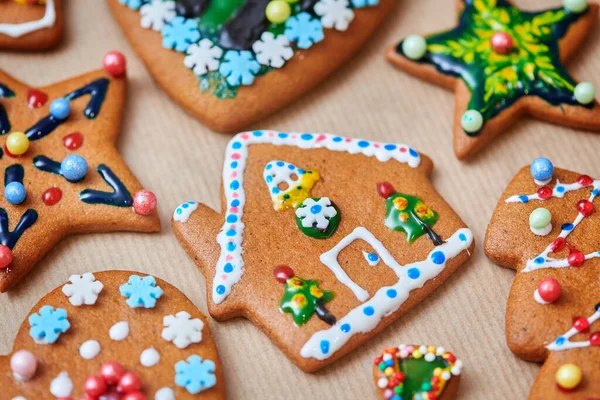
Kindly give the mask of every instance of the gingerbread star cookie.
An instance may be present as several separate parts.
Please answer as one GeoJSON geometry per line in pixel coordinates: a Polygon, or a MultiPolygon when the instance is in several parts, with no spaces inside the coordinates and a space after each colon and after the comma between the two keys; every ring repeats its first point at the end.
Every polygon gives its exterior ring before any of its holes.
{"type": "Polygon", "coordinates": [[[535,159],[531,166],[520,171],[509,185],[499,202],[488,228],[485,243],[486,254],[497,264],[517,271],[509,296],[506,314],[506,334],[509,347],[519,357],[528,361],[545,362],[531,390],[529,399],[593,399],[600,393],[600,371],[597,366],[600,355],[600,306],[600,244],[597,233],[600,229],[600,217],[597,211],[600,180],[554,167],[548,159],[535,159]]]}
{"type": "Polygon", "coordinates": [[[256,131],[237,134],[227,146],[223,171],[222,214],[194,201],[184,202],[174,212],[172,226],[179,241],[207,278],[209,312],[219,321],[243,315],[262,329],[287,356],[304,371],[314,371],[327,365],[361,345],[418,303],[446,280],[470,255],[474,246],[472,233],[433,187],[428,178],[433,166],[430,159],[406,145],[376,142],[327,134],[291,133],[268,131],[256,131]]]}
{"type": "Polygon", "coordinates": [[[591,82],[577,83],[564,65],[574,55],[591,31],[598,18],[599,5],[583,0],[564,0],[562,7],[533,12],[523,11],[508,0],[459,0],[459,14],[457,26],[449,30],[426,36],[411,35],[387,52],[387,58],[394,65],[422,79],[430,81],[455,92],[454,151],[458,159],[466,159],[484,147],[495,137],[504,132],[526,114],[553,123],[600,132],[600,106],[596,100],[596,89],[591,82]]]}
{"type": "Polygon", "coordinates": [[[0,71],[0,131],[1,135],[0,164],[4,173],[4,195],[0,197],[0,291],[4,292],[18,282],[59,240],[68,235],[89,232],[128,231],[154,232],[161,229],[156,209],[156,198],[152,192],[143,189],[115,148],[124,108],[126,84],[123,55],[111,53],[105,57],[105,69],[93,72],[47,87],[33,89],[0,71]]]}
{"type": "Polygon", "coordinates": [[[134,48],[160,86],[178,103],[212,129],[223,132],[237,132],[281,109],[325,79],[331,73],[350,59],[374,32],[395,4],[395,0],[315,0],[297,1],[273,0],[107,0],[114,15],[134,48]]]}
{"type": "Polygon", "coordinates": [[[157,278],[126,271],[108,271],[71,276],[68,282],[43,297],[33,308],[17,334],[11,355],[0,357],[0,369],[3,379],[3,398],[24,400],[41,399],[118,399],[125,400],[224,399],[225,385],[223,371],[217,350],[210,333],[208,320],[186,296],[173,286],[157,278]]]}
{"type": "Polygon", "coordinates": [[[448,400],[456,398],[462,370],[462,362],[452,353],[440,346],[410,345],[401,344],[397,347],[385,349],[373,361],[373,376],[378,389],[379,398],[383,400],[424,399],[448,400]]]}
{"type": "Polygon", "coordinates": [[[53,47],[60,41],[64,29],[63,0],[0,0],[0,49],[33,50],[44,50],[53,47]]]}

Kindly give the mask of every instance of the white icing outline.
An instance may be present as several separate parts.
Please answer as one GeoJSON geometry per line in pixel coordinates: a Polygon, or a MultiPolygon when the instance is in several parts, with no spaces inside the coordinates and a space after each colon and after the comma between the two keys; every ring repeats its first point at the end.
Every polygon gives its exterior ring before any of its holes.
{"type": "Polygon", "coordinates": [[[15,38],[46,28],[52,27],[56,21],[56,12],[53,0],[47,0],[46,5],[45,14],[41,19],[17,24],[10,24],[6,23],[0,24],[0,33],[15,38]]]}
{"type": "Polygon", "coordinates": [[[391,144],[350,138],[329,134],[287,133],[271,131],[256,131],[237,134],[230,141],[227,146],[223,171],[223,184],[226,203],[225,221],[216,239],[221,249],[213,280],[212,297],[214,304],[220,304],[231,292],[232,286],[239,282],[244,272],[243,250],[242,246],[244,225],[242,219],[245,202],[244,179],[244,171],[248,154],[249,146],[255,144],[270,144],[280,146],[294,146],[303,149],[318,149],[323,148],[333,151],[346,152],[350,154],[360,154],[370,157],[374,157],[383,163],[393,159],[406,164],[413,168],[417,168],[420,164],[420,155],[409,146],[400,144],[391,144]],[[234,268],[226,272],[224,267],[230,263],[234,268]],[[235,199],[237,206],[231,206],[235,199]]]}
{"type": "MultiPolygon", "coordinates": [[[[571,342],[570,338],[579,333],[580,333],[577,329],[573,327],[569,331],[562,335],[553,342],[545,347],[551,351],[561,351],[569,349],[589,347],[591,344],[589,340],[585,341],[575,342],[571,342]],[[561,338],[565,340],[563,344],[556,344],[561,338]]],[[[595,313],[590,316],[587,320],[590,327],[596,320],[600,319],[600,311],[596,311],[595,313]]]]}
{"type": "MultiPolygon", "coordinates": [[[[365,333],[370,331],[378,325],[381,319],[393,313],[400,308],[409,297],[411,291],[423,287],[426,282],[438,276],[446,266],[447,261],[455,257],[470,246],[473,240],[472,232],[467,228],[462,228],[456,231],[444,244],[434,247],[426,259],[403,266],[397,263],[386,248],[366,228],[358,227],[330,251],[330,256],[339,253],[340,247],[344,248],[358,238],[369,242],[378,253],[383,262],[395,271],[400,279],[394,285],[382,287],[367,301],[353,309],[340,319],[330,328],[315,332],[302,348],[300,353],[302,357],[323,360],[327,359],[349,341],[351,337],[358,333],[365,333]],[[444,259],[440,264],[433,262],[432,256],[439,252],[443,253],[444,259]],[[410,271],[416,268],[419,272],[418,276],[409,277],[410,271]]],[[[341,268],[336,272],[346,274],[341,268]]],[[[365,290],[356,285],[355,289],[365,290]]]]}

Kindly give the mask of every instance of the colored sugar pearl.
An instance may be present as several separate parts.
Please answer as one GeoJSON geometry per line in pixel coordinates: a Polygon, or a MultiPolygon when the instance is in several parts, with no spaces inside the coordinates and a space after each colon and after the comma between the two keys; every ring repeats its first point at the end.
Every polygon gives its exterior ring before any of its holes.
{"type": "Polygon", "coordinates": [[[48,99],[48,95],[45,93],[35,89],[30,89],[27,93],[27,102],[30,108],[39,108],[45,105],[48,99]]]}
{"type": "Polygon", "coordinates": [[[100,376],[90,376],[85,380],[84,385],[84,389],[87,395],[93,398],[97,398],[106,393],[108,387],[106,381],[100,376]]]}
{"type": "Polygon", "coordinates": [[[83,143],[83,135],[78,132],[74,132],[69,134],[63,138],[63,144],[67,149],[71,150],[75,150],[79,148],[80,148],[83,143]]]}
{"type": "Polygon", "coordinates": [[[25,381],[31,379],[35,374],[37,367],[37,361],[35,356],[30,352],[26,350],[20,350],[13,354],[10,360],[10,367],[14,375],[17,380],[25,381]]]}
{"type": "Polygon", "coordinates": [[[63,160],[61,164],[60,171],[61,175],[65,177],[69,181],[73,182],[77,182],[83,179],[87,173],[88,169],[88,165],[85,159],[78,155],[73,154],[68,156],[63,160]]]}
{"type": "Polygon", "coordinates": [[[291,8],[288,2],[284,0],[274,0],[269,2],[267,6],[265,11],[267,19],[272,23],[277,24],[282,24],[290,18],[291,14],[291,8]]]}
{"type": "Polygon", "coordinates": [[[536,158],[532,163],[530,169],[531,174],[533,177],[536,184],[541,185],[545,185],[549,183],[552,179],[554,172],[554,167],[552,163],[549,159],[545,158],[536,158]]]}
{"type": "Polygon", "coordinates": [[[589,217],[593,213],[594,209],[592,202],[588,200],[583,199],[578,202],[576,206],[579,213],[585,217],[589,217]]]}
{"type": "Polygon", "coordinates": [[[29,148],[30,142],[28,137],[22,132],[13,132],[7,136],[6,141],[6,147],[8,151],[12,154],[16,156],[22,155],[22,154],[26,153],[29,148]]]}
{"type": "Polygon", "coordinates": [[[54,205],[59,202],[62,197],[62,191],[58,188],[48,188],[42,195],[42,200],[44,204],[50,206],[54,205]]]}
{"type": "Polygon", "coordinates": [[[573,328],[575,328],[578,332],[582,332],[588,329],[589,329],[590,325],[588,319],[584,317],[576,317],[573,323],[573,328]]]}
{"type": "Polygon", "coordinates": [[[20,204],[24,202],[27,194],[26,190],[24,186],[21,182],[15,182],[11,182],[5,186],[4,193],[6,200],[12,204],[20,204]]]}
{"type": "Polygon", "coordinates": [[[574,91],[574,96],[578,103],[585,105],[590,104],[594,101],[596,95],[596,91],[595,87],[592,83],[588,82],[582,82],[577,84],[574,91]]]}
{"type": "Polygon", "coordinates": [[[482,128],[483,124],[483,116],[479,111],[475,110],[467,110],[463,115],[461,121],[461,125],[464,131],[468,133],[473,133],[477,132],[482,128]]]}
{"type": "Polygon", "coordinates": [[[100,374],[109,385],[116,385],[125,374],[125,369],[120,363],[116,362],[108,362],[103,364],[101,368],[100,374]]]}
{"type": "Polygon", "coordinates": [[[418,35],[412,34],[405,38],[402,43],[402,51],[404,55],[410,59],[414,60],[418,60],[424,57],[426,53],[427,49],[427,45],[426,41],[423,37],[418,35]]]}
{"type": "Polygon", "coordinates": [[[505,32],[496,32],[491,38],[490,40],[492,48],[495,53],[505,55],[511,52],[514,46],[513,37],[512,39],[511,35],[505,32]]]}
{"type": "Polygon", "coordinates": [[[67,118],[70,114],[71,108],[69,101],[63,98],[60,98],[53,101],[50,106],[50,113],[52,117],[59,120],[63,120],[67,118]]]}
{"type": "Polygon", "coordinates": [[[569,390],[576,388],[580,383],[582,379],[582,371],[577,365],[573,364],[564,364],[559,367],[556,373],[555,378],[557,383],[560,387],[564,389],[569,390]]]}
{"type": "Polygon", "coordinates": [[[591,346],[599,346],[600,344],[600,331],[595,331],[597,332],[592,333],[589,338],[591,346]]]}
{"type": "Polygon", "coordinates": [[[11,249],[7,246],[2,244],[0,244],[0,269],[4,269],[8,267],[12,262],[13,258],[13,254],[11,249]]]}
{"type": "Polygon", "coordinates": [[[577,13],[581,13],[585,11],[588,7],[588,0],[563,0],[563,7],[572,12],[577,13]]]}
{"type": "Polygon", "coordinates": [[[545,208],[537,208],[530,214],[529,221],[531,231],[536,235],[541,236],[546,236],[551,232],[552,228],[551,220],[552,216],[549,210],[545,208]]]}
{"type": "Polygon", "coordinates": [[[156,209],[157,205],[157,201],[156,197],[152,191],[146,190],[139,190],[134,196],[133,203],[133,207],[135,212],[140,215],[148,215],[156,209]]]}
{"type": "Polygon", "coordinates": [[[123,393],[133,393],[138,392],[141,388],[142,384],[140,378],[135,374],[131,372],[127,372],[120,378],[117,387],[117,391],[123,393]]]}
{"type": "Polygon", "coordinates": [[[537,290],[541,299],[548,303],[552,303],[556,301],[560,296],[561,292],[561,288],[560,283],[556,279],[549,277],[543,279],[539,282],[537,290]]]}
{"type": "Polygon", "coordinates": [[[584,255],[581,251],[574,249],[573,248],[567,258],[567,261],[570,266],[575,267],[581,267],[585,261],[585,257],[584,255]]]}
{"type": "Polygon", "coordinates": [[[121,53],[116,51],[111,51],[104,56],[103,61],[103,67],[107,73],[113,77],[118,78],[124,76],[126,71],[126,60],[125,56],[121,53]]]}

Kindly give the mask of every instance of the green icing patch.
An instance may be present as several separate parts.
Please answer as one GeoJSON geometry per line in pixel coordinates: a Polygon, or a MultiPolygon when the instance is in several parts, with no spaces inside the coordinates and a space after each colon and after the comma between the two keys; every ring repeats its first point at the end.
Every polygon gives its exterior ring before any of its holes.
{"type": "Polygon", "coordinates": [[[433,362],[428,362],[422,358],[418,359],[411,358],[400,361],[400,369],[405,375],[405,380],[403,385],[402,398],[404,400],[412,400],[415,394],[425,391],[431,390],[431,385],[430,383],[433,376],[433,371],[437,368],[446,368],[446,363],[439,357],[436,358],[433,362]]]}
{"type": "MultiPolygon", "coordinates": [[[[198,77],[200,84],[200,88],[202,93],[207,91],[219,99],[230,99],[235,98],[239,90],[239,86],[234,86],[229,84],[224,76],[217,71],[211,71],[204,75],[198,77]]],[[[274,68],[262,66],[256,76],[258,77],[266,74],[274,68]]]]}
{"type": "Polygon", "coordinates": [[[199,24],[198,24],[200,32],[205,36],[216,36],[221,30],[224,24],[234,17],[237,11],[245,2],[245,0],[211,0],[204,14],[199,19],[199,24]]]}
{"type": "Polygon", "coordinates": [[[285,287],[285,292],[280,304],[280,309],[284,312],[292,314],[295,323],[299,326],[304,325],[316,311],[321,319],[326,318],[329,313],[325,308],[324,304],[332,300],[334,296],[332,292],[319,289],[317,280],[305,280],[296,276],[287,280],[285,287]]]}
{"type": "Polygon", "coordinates": [[[385,225],[391,230],[405,232],[409,244],[427,232],[428,230],[424,225],[431,227],[438,221],[438,214],[427,206],[420,198],[408,195],[395,193],[386,199],[386,203],[387,213],[385,221],[385,225]]]}

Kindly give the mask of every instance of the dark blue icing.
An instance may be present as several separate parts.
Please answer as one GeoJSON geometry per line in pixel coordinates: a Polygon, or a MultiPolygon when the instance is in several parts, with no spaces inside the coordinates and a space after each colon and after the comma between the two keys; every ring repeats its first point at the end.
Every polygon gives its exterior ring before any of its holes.
{"type": "Polygon", "coordinates": [[[36,211],[32,209],[28,209],[23,215],[13,231],[9,231],[9,220],[8,215],[4,208],[0,208],[0,243],[12,249],[13,249],[17,242],[25,231],[37,221],[38,215],[36,211]]]}
{"type": "Polygon", "coordinates": [[[97,169],[98,172],[109,186],[115,191],[111,192],[106,192],[89,189],[83,190],[80,194],[80,200],[89,204],[103,204],[121,207],[129,207],[133,205],[133,198],[125,186],[117,177],[110,168],[103,164],[100,164],[97,169]]]}
{"type": "Polygon", "coordinates": [[[5,173],[4,184],[5,186],[13,182],[18,182],[23,183],[24,173],[24,169],[22,165],[18,164],[14,164],[6,168],[5,173]]]}

